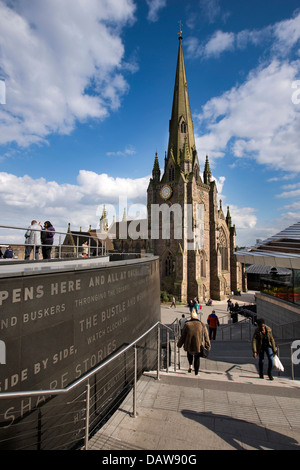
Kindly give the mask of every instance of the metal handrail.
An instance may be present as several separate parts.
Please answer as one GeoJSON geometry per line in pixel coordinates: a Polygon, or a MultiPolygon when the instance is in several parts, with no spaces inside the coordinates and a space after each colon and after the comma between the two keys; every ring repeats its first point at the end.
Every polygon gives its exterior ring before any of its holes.
{"type": "Polygon", "coordinates": [[[149,329],[139,337],[117,353],[111,357],[106,360],[94,369],[93,369],[77,380],[68,386],[62,389],[53,389],[37,390],[14,392],[8,392],[0,393],[0,398],[17,398],[26,396],[31,395],[57,395],[66,393],[70,391],[75,388],[83,382],[91,377],[98,372],[108,364],[114,360],[135,345],[156,327],[159,325],[166,328],[172,332],[172,329],[162,323],[158,321],[149,329]]]}
{"type": "MultiPolygon", "coordinates": [[[[84,382],[87,382],[86,389],[86,407],[85,428],[84,447],[86,451],[88,448],[90,415],[89,409],[90,397],[90,386],[89,379],[106,366],[115,360],[131,348],[134,347],[134,371],[133,394],[133,417],[137,417],[136,410],[136,399],[137,377],[137,343],[152,331],[158,327],[157,348],[157,380],[159,380],[160,360],[160,331],[159,326],[163,327],[167,329],[167,373],[168,371],[169,359],[168,355],[169,349],[169,331],[173,331],[171,328],[159,321],[128,345],[103,362],[99,365],[71,384],[64,388],[58,389],[50,389],[0,393],[0,399],[11,398],[16,398],[28,396],[55,396],[65,394],[74,389],[84,382]]],[[[176,368],[176,358],[175,360],[175,370],[176,368]]]]}
{"type": "MultiPolygon", "coordinates": [[[[39,246],[58,248],[58,259],[61,259],[61,252],[63,247],[68,248],[72,248],[76,249],[76,256],[78,257],[79,253],[79,249],[81,248],[78,244],[79,237],[81,236],[86,239],[88,239],[89,244],[88,245],[88,256],[90,257],[91,250],[95,248],[97,251],[97,256],[100,248],[101,252],[101,256],[106,255],[107,251],[105,241],[100,239],[101,243],[101,246],[99,246],[99,239],[95,240],[95,239],[92,235],[88,235],[84,233],[81,235],[75,234],[71,231],[67,232],[63,232],[55,230],[55,235],[59,235],[59,242],[56,244],[48,245],[43,243],[39,246]],[[77,239],[76,245],[64,245],[61,241],[61,235],[66,235],[64,236],[70,235],[77,239]],[[94,247],[91,247],[91,240],[93,240],[98,244],[94,247]]],[[[28,227],[18,227],[12,226],[0,225],[0,229],[18,230],[25,231],[36,231],[41,232],[44,230],[35,229],[28,227]]],[[[16,246],[20,247],[24,246],[25,247],[30,245],[23,243],[1,243],[0,246],[16,246]]],[[[36,245],[34,244],[29,244],[34,247],[34,254],[36,245]]]]}

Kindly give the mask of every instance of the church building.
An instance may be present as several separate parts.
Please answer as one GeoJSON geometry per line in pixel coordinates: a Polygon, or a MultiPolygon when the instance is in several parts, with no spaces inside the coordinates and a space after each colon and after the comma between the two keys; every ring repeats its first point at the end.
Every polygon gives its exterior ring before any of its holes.
{"type": "Polygon", "coordinates": [[[225,217],[222,206],[222,202],[218,203],[216,183],[212,179],[208,156],[201,176],[195,141],[182,44],[182,37],[180,33],[171,119],[169,123],[169,139],[167,152],[165,156],[163,172],[160,168],[157,153],[155,156],[153,169],[147,192],[148,224],[152,252],[160,257],[161,289],[173,294],[183,302],[198,296],[201,301],[212,299],[220,300],[239,289],[243,290],[243,264],[237,263],[234,255],[236,239],[236,231],[231,219],[229,206],[225,217]]]}
{"type": "MultiPolygon", "coordinates": [[[[149,252],[160,257],[161,290],[175,295],[177,299],[184,302],[197,297],[203,302],[209,299],[221,300],[233,292],[246,289],[246,277],[243,264],[237,262],[234,253],[236,249],[236,231],[231,219],[229,206],[225,216],[222,206],[222,202],[218,201],[216,184],[212,177],[208,157],[207,157],[202,175],[200,169],[195,142],[182,45],[182,37],[180,33],[176,73],[171,118],[169,122],[169,140],[164,162],[164,168],[161,172],[157,153],[155,156],[152,174],[147,191],[147,202],[148,220],[128,221],[124,213],[122,221],[112,223],[109,227],[105,207],[100,222],[100,231],[114,252],[129,253],[149,252]],[[122,233],[130,234],[129,227],[134,224],[136,237],[122,236],[122,233]]],[[[90,232],[98,233],[99,229],[90,232]]]]}

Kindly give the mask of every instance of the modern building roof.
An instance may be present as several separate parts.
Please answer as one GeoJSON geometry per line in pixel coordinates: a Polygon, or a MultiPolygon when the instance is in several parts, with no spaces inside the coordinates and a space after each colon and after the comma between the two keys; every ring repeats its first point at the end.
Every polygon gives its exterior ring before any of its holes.
{"type": "Polygon", "coordinates": [[[277,274],[282,275],[289,275],[291,272],[291,270],[287,268],[283,268],[271,266],[264,266],[255,264],[253,265],[247,266],[246,269],[247,274],[257,274],[261,275],[272,274],[276,269],[277,274]]]}
{"type": "Polygon", "coordinates": [[[265,266],[272,266],[293,269],[300,269],[300,221],[269,238],[246,250],[242,250],[235,253],[237,260],[245,264],[253,264],[265,266]]]}

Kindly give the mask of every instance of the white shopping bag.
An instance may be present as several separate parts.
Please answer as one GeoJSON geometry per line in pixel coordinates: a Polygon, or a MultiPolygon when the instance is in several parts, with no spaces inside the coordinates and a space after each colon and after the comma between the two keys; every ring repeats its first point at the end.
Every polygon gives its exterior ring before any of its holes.
{"type": "Polygon", "coordinates": [[[274,357],[274,366],[276,369],[276,370],[280,371],[284,371],[284,368],[278,356],[276,354],[274,357]]]}

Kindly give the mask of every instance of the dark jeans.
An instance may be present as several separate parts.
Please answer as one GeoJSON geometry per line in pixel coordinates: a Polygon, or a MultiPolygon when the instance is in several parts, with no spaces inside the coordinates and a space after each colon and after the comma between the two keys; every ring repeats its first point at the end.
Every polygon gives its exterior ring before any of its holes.
{"type": "Polygon", "coordinates": [[[216,338],[216,328],[213,328],[209,327],[209,339],[211,339],[215,340],[216,338]]]}
{"type": "Polygon", "coordinates": [[[200,353],[194,353],[194,354],[187,352],[187,356],[189,364],[191,367],[193,364],[193,359],[194,361],[194,366],[195,374],[198,374],[200,363],[200,353]]]}
{"type": "Polygon", "coordinates": [[[266,353],[268,360],[268,375],[271,375],[273,365],[273,361],[274,355],[272,348],[268,346],[264,349],[265,348],[262,348],[259,354],[259,374],[262,375],[263,375],[264,362],[264,357],[265,353],[266,353]]]}
{"type": "MultiPolygon", "coordinates": [[[[27,260],[31,257],[30,256],[32,249],[33,251],[34,245],[28,245],[26,246],[25,247],[25,260],[27,260]]],[[[38,260],[39,258],[39,246],[36,246],[35,248],[34,259],[38,260]]]]}
{"type": "Polygon", "coordinates": [[[42,246],[42,251],[43,259],[50,259],[51,257],[51,251],[52,247],[51,245],[49,246],[42,246]]]}

